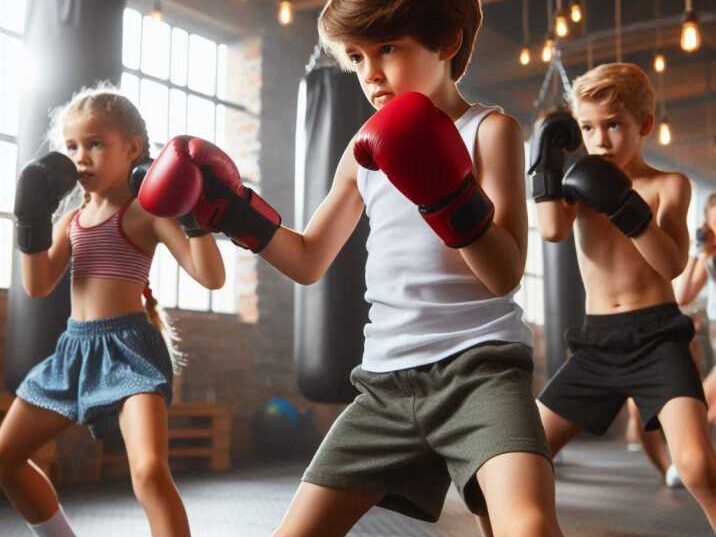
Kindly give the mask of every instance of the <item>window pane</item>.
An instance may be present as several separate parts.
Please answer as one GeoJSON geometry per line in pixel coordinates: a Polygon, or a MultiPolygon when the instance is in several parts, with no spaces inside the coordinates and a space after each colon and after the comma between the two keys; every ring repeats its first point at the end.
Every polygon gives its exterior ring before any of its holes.
{"type": "Polygon", "coordinates": [[[217,96],[219,99],[226,100],[227,96],[226,88],[228,81],[228,47],[222,43],[217,49],[218,62],[217,67],[218,72],[217,79],[217,96]]]}
{"type": "Polygon", "coordinates": [[[137,76],[127,73],[123,73],[121,79],[121,89],[124,94],[130,99],[135,106],[139,107],[139,80],[137,76]]]}
{"type": "Polygon", "coordinates": [[[163,307],[176,307],[177,303],[177,281],[178,265],[169,251],[163,244],[158,244],[150,272],[150,285],[153,291],[155,297],[163,307]]]}
{"type": "Polygon", "coordinates": [[[143,19],[143,25],[141,55],[141,67],[143,72],[162,79],[168,79],[169,73],[170,27],[165,23],[145,16],[143,19]]]}
{"type": "Polygon", "coordinates": [[[131,9],[125,9],[123,17],[123,33],[122,56],[123,65],[131,69],[139,69],[140,65],[140,52],[142,16],[138,11],[131,9]]]}
{"type": "Polygon", "coordinates": [[[542,240],[539,231],[531,228],[528,233],[528,246],[526,268],[526,272],[532,275],[543,275],[543,261],[542,240]]]}
{"type": "Polygon", "coordinates": [[[212,101],[194,96],[189,96],[188,101],[187,133],[213,142],[215,137],[215,106],[212,101]]]}
{"type": "MultiPolygon", "coordinates": [[[[17,171],[16,167],[17,157],[17,146],[11,143],[0,141],[0,212],[12,212],[14,203],[14,198],[16,178],[17,171]]],[[[0,250],[7,243],[0,243],[0,250]]]]}
{"type": "Polygon", "coordinates": [[[525,277],[525,283],[527,294],[527,307],[526,316],[529,321],[539,325],[544,325],[544,291],[543,280],[540,278],[525,277]]]}
{"type": "Polygon", "coordinates": [[[212,311],[223,313],[234,313],[236,310],[236,284],[237,276],[236,272],[238,248],[232,243],[226,240],[216,241],[222,256],[225,268],[226,278],[226,283],[222,288],[211,292],[212,298],[212,311]]]}
{"type": "Polygon", "coordinates": [[[170,92],[169,130],[169,138],[186,133],[187,101],[185,92],[174,89],[173,88],[170,92]]]}
{"type": "Polygon", "coordinates": [[[185,309],[189,309],[203,311],[208,311],[209,307],[209,290],[203,287],[192,278],[182,269],[179,270],[179,294],[178,307],[185,309]]]}
{"type": "Polygon", "coordinates": [[[25,29],[26,10],[27,0],[0,0],[0,27],[4,28],[13,32],[20,33],[24,33],[25,29]]]}
{"type": "Polygon", "coordinates": [[[0,223],[0,288],[9,288],[11,282],[12,262],[13,246],[14,242],[13,229],[13,223],[10,219],[1,218],[0,223]]]}
{"type": "Polygon", "coordinates": [[[258,164],[260,148],[259,137],[259,119],[230,107],[218,104],[217,113],[216,144],[227,152],[236,164],[245,180],[255,183],[260,177],[258,164]]]}
{"type": "Polygon", "coordinates": [[[146,123],[150,140],[156,143],[163,143],[167,141],[168,116],[168,90],[167,86],[145,79],[141,79],[140,110],[146,123]]]}
{"type": "Polygon", "coordinates": [[[13,136],[17,135],[18,123],[18,99],[19,95],[18,84],[21,79],[20,66],[20,59],[23,54],[21,40],[0,34],[0,66],[2,74],[0,78],[0,132],[13,136]]]}
{"type": "Polygon", "coordinates": [[[259,314],[258,309],[257,282],[256,255],[245,249],[237,248],[237,265],[236,270],[233,276],[236,280],[237,307],[240,319],[245,322],[249,322],[254,323],[258,321],[259,314]]]}
{"type": "Polygon", "coordinates": [[[172,31],[171,67],[171,81],[176,84],[183,86],[187,84],[188,58],[188,47],[189,39],[187,31],[175,28],[172,31]]]}
{"type": "Polygon", "coordinates": [[[189,70],[188,83],[190,88],[196,91],[212,96],[215,95],[217,46],[215,42],[199,36],[192,34],[189,40],[189,70]]]}

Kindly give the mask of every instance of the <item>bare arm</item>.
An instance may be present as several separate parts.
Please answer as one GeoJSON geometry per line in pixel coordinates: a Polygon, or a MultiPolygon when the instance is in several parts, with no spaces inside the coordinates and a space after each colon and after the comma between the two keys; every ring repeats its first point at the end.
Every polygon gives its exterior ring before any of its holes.
{"type": "Polygon", "coordinates": [[[346,148],[338,165],[332,186],[326,197],[317,209],[303,233],[298,232],[285,227],[280,227],[266,248],[260,254],[267,262],[292,279],[301,284],[311,284],[318,280],[328,268],[352,233],[357,225],[363,210],[363,202],[357,187],[356,179],[358,167],[353,154],[353,141],[346,148]]]}
{"type": "Polygon", "coordinates": [[[70,261],[71,249],[69,238],[67,234],[70,222],[76,211],[73,210],[62,216],[55,225],[53,229],[53,241],[49,250],[30,254],[21,253],[21,270],[23,286],[30,297],[37,298],[45,297],[50,294],[64,274],[70,261]]]}
{"type": "Polygon", "coordinates": [[[576,206],[559,199],[560,200],[544,201],[536,204],[539,230],[542,236],[546,241],[553,242],[559,242],[567,238],[571,231],[576,215],[576,206]]]}
{"type": "Polygon", "coordinates": [[[686,217],[691,196],[690,185],[687,178],[680,174],[673,174],[664,179],[665,183],[664,187],[659,194],[659,205],[655,216],[651,221],[646,231],[634,239],[634,244],[649,265],[662,276],[670,281],[681,273],[687,263],[689,239],[686,217]]]}
{"type": "Polygon", "coordinates": [[[495,295],[504,295],[516,287],[522,277],[525,265],[527,246],[527,218],[524,183],[524,155],[521,131],[516,121],[510,117],[499,113],[491,113],[479,130],[476,146],[478,169],[478,181],[495,206],[494,222],[481,238],[460,251],[467,264],[478,279],[495,295]]]}
{"type": "Polygon", "coordinates": [[[153,228],[158,240],[164,243],[180,265],[192,278],[208,289],[219,289],[225,284],[225,270],[222,258],[215,241],[211,234],[200,237],[187,238],[176,220],[171,218],[155,218],[153,220],[153,228]]]}

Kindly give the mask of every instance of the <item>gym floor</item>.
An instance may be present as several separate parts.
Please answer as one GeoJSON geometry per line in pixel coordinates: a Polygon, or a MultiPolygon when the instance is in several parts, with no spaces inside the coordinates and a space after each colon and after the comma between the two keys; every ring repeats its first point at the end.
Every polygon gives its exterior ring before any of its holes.
{"type": "MultiPolygon", "coordinates": [[[[565,536],[577,537],[706,537],[712,535],[700,509],[684,489],[672,490],[660,485],[657,476],[640,452],[628,452],[623,443],[581,440],[573,443],[566,449],[557,470],[558,481],[557,490],[558,512],[565,536]]],[[[177,483],[187,506],[194,536],[219,536],[267,537],[278,523],[298,483],[304,464],[294,464],[277,467],[245,468],[228,474],[177,476],[177,483]]],[[[65,509],[79,536],[134,537],[150,535],[143,513],[134,500],[129,483],[115,483],[89,487],[79,487],[60,492],[65,509]]],[[[438,524],[426,524],[379,509],[372,510],[350,533],[350,537],[461,537],[478,536],[479,532],[455,491],[451,490],[442,516],[438,524]]],[[[0,535],[4,537],[27,537],[31,534],[9,505],[4,500],[0,504],[0,535]]]]}

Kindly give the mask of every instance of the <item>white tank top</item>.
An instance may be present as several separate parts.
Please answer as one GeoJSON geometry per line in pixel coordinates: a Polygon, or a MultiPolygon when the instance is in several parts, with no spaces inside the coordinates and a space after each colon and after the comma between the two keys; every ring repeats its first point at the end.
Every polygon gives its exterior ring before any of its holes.
{"type": "MultiPolygon", "coordinates": [[[[370,305],[369,320],[364,329],[365,341],[362,368],[372,372],[387,372],[430,364],[482,342],[493,341],[518,342],[532,347],[532,333],[523,320],[523,311],[514,301],[514,294],[519,288],[504,296],[496,297],[476,278],[457,249],[448,248],[421,217],[416,206],[393,186],[382,171],[373,171],[359,167],[357,179],[358,188],[364,201],[371,230],[367,240],[366,299],[370,305]]],[[[474,148],[477,131],[483,119],[498,108],[488,108],[476,103],[455,123],[474,162],[474,148]]]]}

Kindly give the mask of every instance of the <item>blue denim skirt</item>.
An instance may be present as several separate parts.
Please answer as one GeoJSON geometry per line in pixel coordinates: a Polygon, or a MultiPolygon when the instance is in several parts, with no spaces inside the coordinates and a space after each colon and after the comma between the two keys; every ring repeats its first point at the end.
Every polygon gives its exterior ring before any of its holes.
{"type": "Polygon", "coordinates": [[[149,321],[145,313],[140,312],[121,316],[82,322],[71,319],[59,339],[54,353],[31,369],[17,390],[16,395],[30,404],[53,411],[74,421],[87,425],[95,436],[100,437],[118,431],[118,409],[127,397],[141,393],[159,393],[170,405],[172,393],[172,364],[168,350],[160,333],[149,321]]]}

